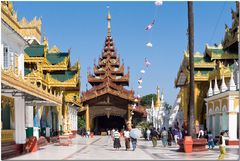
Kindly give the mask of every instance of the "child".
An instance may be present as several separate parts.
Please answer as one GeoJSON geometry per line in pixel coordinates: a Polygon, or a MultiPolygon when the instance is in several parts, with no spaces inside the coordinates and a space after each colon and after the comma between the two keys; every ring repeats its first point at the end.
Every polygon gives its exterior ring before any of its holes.
{"type": "Polygon", "coordinates": [[[213,136],[210,130],[208,133],[208,144],[209,148],[207,149],[210,149],[210,146],[212,150],[214,147],[214,143],[213,136]]]}

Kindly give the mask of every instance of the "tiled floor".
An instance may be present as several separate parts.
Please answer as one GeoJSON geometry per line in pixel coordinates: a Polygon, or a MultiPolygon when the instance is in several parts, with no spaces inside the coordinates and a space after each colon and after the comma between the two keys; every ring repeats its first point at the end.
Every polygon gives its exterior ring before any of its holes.
{"type": "MultiPolygon", "coordinates": [[[[153,149],[151,141],[144,141],[143,139],[139,139],[137,149],[134,151],[125,151],[124,145],[124,141],[122,138],[121,142],[122,148],[118,151],[114,150],[112,146],[112,141],[106,136],[102,137],[100,136],[96,136],[93,138],[83,138],[79,136],[73,140],[73,144],[67,146],[49,145],[36,152],[27,154],[11,159],[12,160],[89,160],[93,159],[98,160],[108,160],[106,159],[117,160],[163,160],[216,160],[219,154],[218,147],[215,148],[215,149],[203,152],[196,152],[189,154],[184,153],[175,151],[179,148],[176,146],[163,148],[160,141],[158,141],[158,146],[153,149]]],[[[234,160],[238,159],[238,146],[232,146],[227,148],[227,154],[225,155],[225,159],[230,160],[234,160]]]]}

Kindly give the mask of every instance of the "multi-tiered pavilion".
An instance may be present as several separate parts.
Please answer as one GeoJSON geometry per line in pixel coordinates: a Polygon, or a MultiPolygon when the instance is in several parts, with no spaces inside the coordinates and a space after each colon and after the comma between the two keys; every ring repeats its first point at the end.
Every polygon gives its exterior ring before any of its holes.
{"type": "Polygon", "coordinates": [[[116,50],[111,33],[111,28],[110,23],[111,19],[110,10],[107,17],[108,23],[108,30],[103,51],[101,56],[98,61],[98,64],[94,64],[94,74],[88,73],[88,81],[93,87],[89,90],[88,90],[82,94],[82,102],[84,107],[81,113],[86,115],[86,129],[99,133],[108,129],[115,128],[121,129],[127,126],[127,123],[131,117],[132,104],[136,101],[134,95],[134,91],[125,89],[124,86],[129,86],[129,76],[130,78],[129,67],[127,75],[124,73],[125,65],[120,63],[120,58],[117,54],[116,50]]]}

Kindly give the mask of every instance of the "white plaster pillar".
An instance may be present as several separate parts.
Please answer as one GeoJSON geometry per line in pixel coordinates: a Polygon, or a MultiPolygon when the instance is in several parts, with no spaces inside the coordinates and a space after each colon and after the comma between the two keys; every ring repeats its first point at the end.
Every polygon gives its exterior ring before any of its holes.
{"type": "Polygon", "coordinates": [[[33,108],[35,107],[31,106],[26,106],[25,110],[26,108],[26,117],[25,115],[26,119],[26,123],[25,126],[28,127],[33,127],[33,108]]]}
{"type": "Polygon", "coordinates": [[[229,140],[237,140],[237,113],[235,112],[233,113],[228,113],[229,119],[229,140]]]}
{"type": "Polygon", "coordinates": [[[22,97],[19,97],[15,98],[15,140],[16,144],[24,144],[26,143],[26,139],[25,122],[25,101],[22,97]]]}
{"type": "Polygon", "coordinates": [[[77,106],[75,118],[76,126],[76,130],[78,130],[78,108],[77,106]]]}
{"type": "Polygon", "coordinates": [[[215,125],[214,127],[215,123],[215,114],[213,114],[212,117],[212,133],[214,138],[216,136],[215,131],[215,125]]]}
{"type": "Polygon", "coordinates": [[[73,112],[73,129],[76,130],[77,130],[76,127],[76,111],[74,107],[73,112]]]}
{"type": "MultiPolygon", "coordinates": [[[[24,78],[24,54],[22,53],[20,53],[18,57],[18,70],[19,74],[21,70],[23,80],[24,78]]],[[[23,50],[22,49],[22,51],[23,51],[23,50]]]]}
{"type": "Polygon", "coordinates": [[[238,111],[234,110],[234,97],[231,97],[230,95],[229,100],[229,110],[228,117],[229,121],[228,119],[229,123],[229,140],[237,140],[237,112],[238,111]]]}
{"type": "Polygon", "coordinates": [[[219,103],[219,111],[220,109],[219,113],[220,117],[219,115],[220,123],[220,131],[224,130],[222,124],[223,126],[223,119],[222,121],[223,116],[222,109],[222,101],[220,98],[219,103]]]}
{"type": "Polygon", "coordinates": [[[207,127],[206,127],[209,131],[209,126],[210,128],[209,123],[209,116],[208,107],[208,103],[205,103],[206,107],[206,123],[207,127]]]}

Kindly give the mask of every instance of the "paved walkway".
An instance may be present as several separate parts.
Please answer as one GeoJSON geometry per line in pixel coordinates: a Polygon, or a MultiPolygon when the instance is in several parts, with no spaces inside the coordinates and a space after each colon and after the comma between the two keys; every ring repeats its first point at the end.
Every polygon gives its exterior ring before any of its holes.
{"type": "MultiPolygon", "coordinates": [[[[107,136],[96,136],[93,138],[83,138],[78,136],[73,140],[73,144],[69,146],[59,146],[56,144],[52,144],[44,147],[40,150],[36,152],[30,153],[17,157],[10,159],[11,160],[94,160],[92,159],[99,160],[151,160],[162,160],[160,159],[167,160],[167,159],[174,160],[216,160],[219,154],[218,148],[217,146],[214,150],[210,150],[205,152],[197,152],[189,154],[178,152],[175,151],[179,148],[175,146],[163,148],[160,141],[158,141],[158,147],[153,148],[151,142],[139,138],[137,148],[135,151],[125,151],[124,145],[124,141],[125,140],[121,139],[121,143],[122,147],[118,152],[112,147],[113,143],[107,136]]],[[[225,156],[225,160],[234,160],[238,159],[238,146],[227,147],[227,153],[225,156]]]]}

